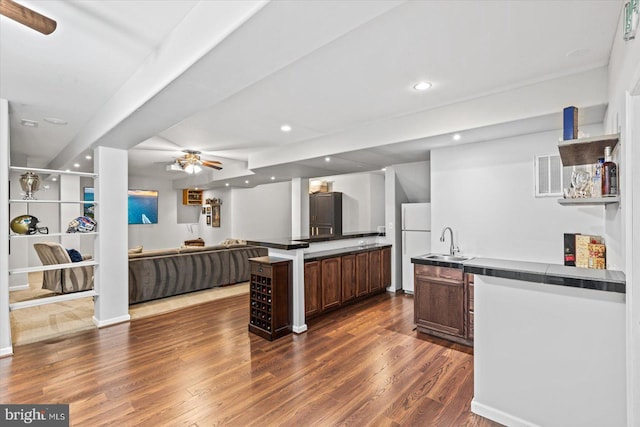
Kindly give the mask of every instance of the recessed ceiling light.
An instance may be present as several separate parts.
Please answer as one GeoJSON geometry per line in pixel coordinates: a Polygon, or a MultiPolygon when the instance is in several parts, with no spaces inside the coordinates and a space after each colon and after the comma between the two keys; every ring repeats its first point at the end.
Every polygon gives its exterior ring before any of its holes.
{"type": "Polygon", "coordinates": [[[386,171],[386,167],[382,167],[384,168],[381,168],[381,171],[386,171]]]}
{"type": "Polygon", "coordinates": [[[22,118],[21,123],[22,125],[28,127],[38,127],[38,122],[33,120],[23,119],[22,118]]]}
{"type": "Polygon", "coordinates": [[[454,137],[452,137],[454,141],[459,141],[461,139],[461,135],[457,133],[452,136],[454,137]]]}
{"type": "Polygon", "coordinates": [[[66,169],[65,172],[70,172],[70,169],[66,169]]]}
{"type": "Polygon", "coordinates": [[[74,163],[74,165],[72,165],[76,168],[79,168],[80,166],[80,164],[78,163],[74,163]]]}
{"type": "Polygon", "coordinates": [[[249,180],[245,180],[245,184],[249,184],[249,180]]]}
{"type": "Polygon", "coordinates": [[[329,157],[325,157],[325,162],[330,162],[331,160],[331,158],[329,157]]]}
{"type": "Polygon", "coordinates": [[[52,180],[53,181],[57,181],[57,177],[53,177],[52,180]]]}
{"type": "Polygon", "coordinates": [[[92,158],[92,156],[91,155],[87,155],[84,157],[88,160],[91,160],[92,158]]]}
{"type": "Polygon", "coordinates": [[[59,125],[67,125],[68,123],[67,121],[59,118],[51,117],[45,117],[44,120],[52,124],[59,125]]]}
{"type": "Polygon", "coordinates": [[[417,83],[412,87],[416,90],[419,91],[423,91],[428,89],[432,87],[432,84],[429,82],[424,81],[417,83]]]}
{"type": "Polygon", "coordinates": [[[273,176],[272,175],[271,180],[275,180],[276,178],[277,177],[273,176]]]}
{"type": "Polygon", "coordinates": [[[292,129],[293,128],[289,125],[286,124],[282,125],[281,128],[280,128],[282,132],[290,132],[292,129]]]}
{"type": "Polygon", "coordinates": [[[227,188],[230,184],[229,183],[225,183],[225,185],[227,188]]]}

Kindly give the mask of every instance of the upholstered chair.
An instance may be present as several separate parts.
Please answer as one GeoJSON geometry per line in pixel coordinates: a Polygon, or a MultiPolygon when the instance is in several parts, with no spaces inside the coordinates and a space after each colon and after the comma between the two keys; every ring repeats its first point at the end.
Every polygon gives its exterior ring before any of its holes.
{"type": "MultiPolygon", "coordinates": [[[[56,293],[68,293],[89,290],[93,289],[94,277],[94,273],[93,266],[83,266],[78,267],[54,270],[48,270],[43,272],[43,283],[42,288],[50,290],[56,293]]],[[[72,262],[71,258],[66,250],[60,243],[52,242],[44,242],[40,243],[34,243],[34,247],[43,265],[67,264],[72,262]]],[[[83,260],[91,259],[91,256],[83,256],[83,260]]]]}

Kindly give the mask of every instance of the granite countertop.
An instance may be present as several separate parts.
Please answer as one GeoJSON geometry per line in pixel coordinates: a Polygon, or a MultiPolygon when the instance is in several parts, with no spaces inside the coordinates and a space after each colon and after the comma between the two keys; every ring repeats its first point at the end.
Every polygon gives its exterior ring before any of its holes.
{"type": "Polygon", "coordinates": [[[357,238],[370,237],[385,236],[385,233],[382,233],[370,231],[364,231],[360,232],[349,232],[336,236],[304,236],[296,237],[274,238],[269,238],[258,240],[247,240],[247,244],[256,245],[278,249],[290,250],[304,248],[308,248],[310,243],[330,241],[350,239],[357,238]]]}
{"type": "Polygon", "coordinates": [[[308,253],[304,254],[304,262],[319,260],[319,259],[330,258],[337,256],[349,255],[369,251],[386,247],[391,247],[391,244],[381,244],[376,243],[372,244],[368,244],[359,246],[340,248],[329,250],[320,251],[308,253]]]}
{"type": "Polygon", "coordinates": [[[606,270],[590,269],[553,264],[477,257],[458,262],[447,262],[427,260],[424,256],[412,257],[412,262],[418,264],[433,265],[454,268],[461,268],[467,273],[554,285],[574,287],[620,293],[626,293],[626,280],[623,272],[614,270],[606,270]]]}

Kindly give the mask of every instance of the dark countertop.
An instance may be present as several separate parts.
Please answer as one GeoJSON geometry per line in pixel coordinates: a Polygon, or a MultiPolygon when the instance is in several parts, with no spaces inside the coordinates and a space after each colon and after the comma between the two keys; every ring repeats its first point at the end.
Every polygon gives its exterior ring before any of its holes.
{"type": "Polygon", "coordinates": [[[263,246],[276,249],[293,250],[293,249],[308,248],[310,243],[330,241],[341,240],[356,238],[370,237],[385,236],[385,233],[374,232],[370,231],[368,232],[350,232],[335,236],[305,236],[297,237],[275,238],[270,238],[259,240],[247,240],[247,244],[263,246]]]}
{"type": "Polygon", "coordinates": [[[461,268],[467,273],[554,285],[565,286],[620,293],[626,293],[626,281],[624,273],[620,271],[579,268],[555,264],[485,258],[472,258],[468,260],[454,263],[428,260],[421,256],[412,258],[412,262],[417,264],[432,265],[455,268],[461,268]]]}
{"type": "Polygon", "coordinates": [[[379,244],[369,244],[361,246],[348,247],[322,251],[307,253],[304,256],[304,261],[308,262],[326,258],[331,258],[337,256],[349,255],[369,251],[386,247],[390,247],[393,245],[387,244],[379,244]]]}

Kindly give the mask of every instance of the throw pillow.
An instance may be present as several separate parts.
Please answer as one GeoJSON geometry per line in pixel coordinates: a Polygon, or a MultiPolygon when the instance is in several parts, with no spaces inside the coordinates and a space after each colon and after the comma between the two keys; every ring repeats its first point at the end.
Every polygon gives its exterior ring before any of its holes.
{"type": "Polygon", "coordinates": [[[128,250],[128,254],[133,254],[142,253],[143,249],[143,246],[141,245],[139,246],[137,246],[128,250]]]}
{"type": "Polygon", "coordinates": [[[79,262],[83,261],[82,255],[76,250],[74,249],[67,249],[67,251],[72,262],[79,262]]]}

